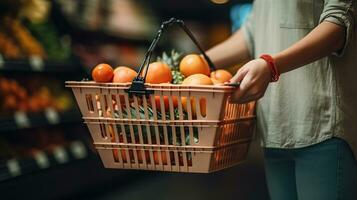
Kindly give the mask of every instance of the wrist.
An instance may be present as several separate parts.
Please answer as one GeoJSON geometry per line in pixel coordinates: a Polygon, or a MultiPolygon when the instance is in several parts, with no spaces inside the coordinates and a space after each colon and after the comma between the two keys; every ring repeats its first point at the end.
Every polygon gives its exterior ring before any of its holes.
{"type": "Polygon", "coordinates": [[[264,54],[259,57],[259,58],[263,59],[266,62],[269,69],[271,73],[271,82],[275,82],[279,80],[280,74],[279,69],[278,69],[274,58],[271,56],[267,54],[264,54]]]}

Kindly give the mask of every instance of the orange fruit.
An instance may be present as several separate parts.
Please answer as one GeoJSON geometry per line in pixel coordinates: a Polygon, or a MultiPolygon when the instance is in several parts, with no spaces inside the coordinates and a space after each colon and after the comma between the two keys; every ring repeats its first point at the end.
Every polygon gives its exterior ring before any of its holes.
{"type": "Polygon", "coordinates": [[[20,87],[16,80],[9,80],[9,82],[10,92],[14,93],[15,95],[20,87]]]}
{"type": "MultiPolygon", "coordinates": [[[[163,96],[164,106],[164,108],[166,112],[170,111],[169,108],[170,110],[169,103],[169,97],[167,96],[163,96]]],[[[160,96],[155,96],[155,100],[156,108],[158,111],[161,111],[160,98],[160,96]]],[[[173,107],[177,109],[178,103],[177,97],[173,97],[172,99],[173,107]]]]}
{"type": "Polygon", "coordinates": [[[196,74],[189,76],[187,78],[186,77],[182,83],[182,85],[213,85],[213,83],[211,79],[207,76],[203,74],[196,74]]]}
{"type": "Polygon", "coordinates": [[[19,111],[27,112],[28,110],[28,102],[26,101],[20,101],[19,104],[19,109],[18,107],[19,111]]]}
{"type": "Polygon", "coordinates": [[[161,62],[154,62],[150,64],[149,67],[147,74],[146,81],[148,83],[156,84],[165,83],[171,83],[172,79],[172,75],[170,67],[165,63],[161,62]]]}
{"type": "Polygon", "coordinates": [[[116,162],[119,162],[119,158],[118,151],[117,149],[113,149],[112,151],[114,159],[116,162]]]}
{"type": "Polygon", "coordinates": [[[194,74],[203,74],[209,76],[210,74],[210,69],[208,64],[204,58],[199,55],[195,54],[188,54],[190,55],[186,55],[181,61],[179,67],[181,73],[186,77],[187,77],[194,74]]]}
{"type": "Polygon", "coordinates": [[[51,104],[51,94],[49,88],[45,87],[47,86],[42,86],[37,92],[35,96],[33,97],[36,98],[39,103],[39,107],[42,109],[44,109],[50,106],[51,104]]]}
{"type": "Polygon", "coordinates": [[[166,153],[165,151],[161,151],[160,153],[157,151],[153,151],[153,155],[154,161],[155,164],[159,164],[159,154],[161,154],[161,158],[162,164],[166,165],[167,163],[167,158],[166,153]]]}
{"type": "Polygon", "coordinates": [[[4,108],[6,108],[8,110],[13,110],[17,109],[18,105],[18,101],[15,95],[9,94],[6,96],[5,96],[3,104],[4,108]]]}
{"type": "MultiPolygon", "coordinates": [[[[212,79],[207,76],[202,74],[195,74],[186,78],[182,83],[182,85],[213,85],[212,79]]],[[[199,101],[202,116],[206,116],[206,101],[204,98],[200,98],[199,101]]],[[[196,115],[196,100],[193,98],[192,97],[190,101],[191,103],[191,108],[193,117],[197,116],[196,115]]],[[[186,97],[182,97],[181,99],[182,105],[185,111],[187,112],[187,99],[186,97]]]]}
{"type": "MultiPolygon", "coordinates": [[[[142,150],[136,150],[138,161],[139,163],[143,163],[143,159],[142,154],[143,153],[142,150]]],[[[150,158],[149,151],[145,150],[144,154],[145,156],[146,162],[148,163],[150,162],[150,158]]]]}
{"type": "Polygon", "coordinates": [[[41,111],[41,103],[39,99],[33,96],[29,98],[28,107],[29,111],[33,112],[37,112],[41,111]]]}
{"type": "Polygon", "coordinates": [[[231,73],[225,70],[219,69],[220,70],[212,71],[210,75],[211,79],[214,79],[218,81],[216,82],[224,83],[230,81],[231,78],[233,77],[231,73]]]}
{"type": "Polygon", "coordinates": [[[1,77],[0,78],[0,89],[1,93],[6,94],[4,93],[9,93],[11,90],[10,81],[8,79],[1,77]]]}
{"type": "MultiPolygon", "coordinates": [[[[125,162],[126,163],[128,159],[127,160],[126,151],[125,149],[121,149],[121,155],[123,162],[125,162]]],[[[130,154],[129,155],[130,157],[130,154]]]]}
{"type": "Polygon", "coordinates": [[[128,67],[123,66],[119,66],[114,70],[114,74],[113,81],[115,83],[123,83],[132,82],[133,79],[137,76],[137,72],[132,69],[128,67]]]}
{"type": "Polygon", "coordinates": [[[98,64],[92,71],[92,78],[97,82],[110,82],[112,79],[114,75],[113,70],[111,66],[107,64],[98,64]]]}
{"type": "Polygon", "coordinates": [[[27,100],[28,94],[27,96],[27,92],[23,87],[19,87],[18,92],[17,90],[17,95],[19,98],[19,99],[23,100],[27,100]]]}
{"type": "Polygon", "coordinates": [[[211,78],[211,82],[212,81],[214,85],[219,85],[223,83],[218,80],[213,78],[211,78]]]}

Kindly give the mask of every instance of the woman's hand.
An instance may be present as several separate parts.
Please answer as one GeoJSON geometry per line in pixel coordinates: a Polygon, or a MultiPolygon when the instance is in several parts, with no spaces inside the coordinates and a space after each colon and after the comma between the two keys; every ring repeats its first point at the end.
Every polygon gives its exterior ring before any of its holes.
{"type": "Polygon", "coordinates": [[[241,67],[230,81],[232,83],[241,82],[240,85],[234,93],[231,99],[231,102],[236,103],[246,103],[255,100],[257,100],[264,96],[266,90],[271,80],[272,75],[267,62],[264,60],[259,58],[251,61],[247,63],[242,67],[241,67]]]}

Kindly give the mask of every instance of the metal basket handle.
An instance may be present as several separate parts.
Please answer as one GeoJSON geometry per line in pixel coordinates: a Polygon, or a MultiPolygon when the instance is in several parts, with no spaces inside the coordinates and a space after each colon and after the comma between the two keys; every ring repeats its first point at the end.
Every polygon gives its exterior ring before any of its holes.
{"type": "Polygon", "coordinates": [[[171,20],[164,21],[161,25],[159,30],[157,34],[153,40],[148,50],[145,54],[144,60],[143,61],[139,69],[138,74],[134,79],[130,88],[125,91],[131,95],[139,95],[139,96],[152,94],[154,92],[146,89],[144,84],[146,79],[147,74],[150,62],[151,56],[159,41],[163,32],[173,25],[177,24],[181,27],[194,43],[200,51],[207,62],[211,70],[215,70],[216,69],[213,63],[199,44],[197,40],[195,38],[193,34],[187,27],[184,23],[183,20],[181,20],[174,18],[169,19],[171,20]],[[141,76],[144,69],[145,69],[144,75],[142,76],[141,76]]]}

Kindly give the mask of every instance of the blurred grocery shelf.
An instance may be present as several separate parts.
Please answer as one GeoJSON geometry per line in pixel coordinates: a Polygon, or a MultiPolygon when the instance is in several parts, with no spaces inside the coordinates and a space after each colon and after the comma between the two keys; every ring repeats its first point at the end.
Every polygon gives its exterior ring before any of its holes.
{"type": "Polygon", "coordinates": [[[138,37],[134,37],[130,35],[118,34],[104,31],[92,30],[88,30],[80,29],[82,30],[77,30],[73,31],[73,37],[79,38],[77,40],[77,41],[83,39],[96,38],[96,40],[99,40],[103,42],[122,42],[129,43],[132,45],[146,45],[146,46],[150,45],[151,41],[152,38],[138,37]]]}
{"type": "Polygon", "coordinates": [[[45,61],[40,58],[36,57],[35,57],[28,59],[21,59],[23,60],[15,59],[2,59],[0,54],[0,72],[39,72],[60,73],[67,73],[79,71],[80,69],[79,65],[77,64],[67,62],[45,61]]]}
{"type": "Polygon", "coordinates": [[[10,131],[22,129],[27,128],[34,128],[46,126],[51,125],[55,125],[67,123],[78,123],[82,122],[81,115],[78,110],[74,110],[59,112],[55,110],[51,109],[47,109],[43,112],[34,113],[16,112],[11,116],[0,116],[0,132],[10,131]]]}
{"type": "Polygon", "coordinates": [[[136,171],[121,171],[104,169],[98,157],[93,154],[89,153],[87,157],[83,159],[75,160],[69,163],[56,165],[47,169],[38,171],[0,182],[1,199],[10,199],[14,200],[27,199],[32,199],[36,200],[41,199],[80,199],[81,194],[93,195],[93,191],[106,191],[116,185],[123,185],[130,184],[147,176],[147,174],[136,171]]]}
{"type": "Polygon", "coordinates": [[[89,156],[89,154],[94,154],[89,149],[87,144],[85,144],[81,141],[71,141],[68,145],[62,146],[55,146],[52,152],[40,151],[33,152],[33,156],[24,158],[13,158],[0,161],[0,181],[2,181],[21,176],[37,172],[60,165],[83,159],[89,156]]]}

